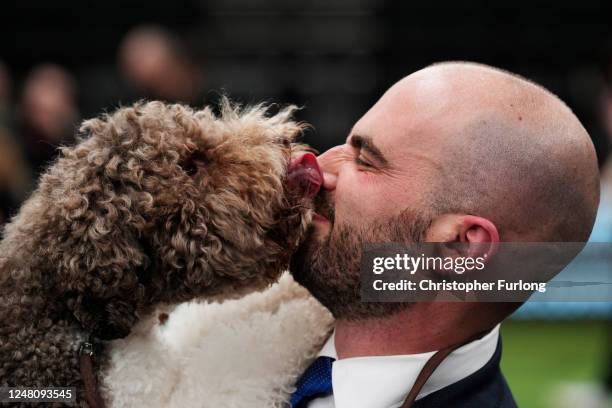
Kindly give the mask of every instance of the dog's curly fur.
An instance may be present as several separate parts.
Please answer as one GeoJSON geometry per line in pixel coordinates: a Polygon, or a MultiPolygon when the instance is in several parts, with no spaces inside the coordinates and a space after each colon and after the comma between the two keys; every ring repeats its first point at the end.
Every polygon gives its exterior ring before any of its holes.
{"type": "Polygon", "coordinates": [[[168,105],[161,102],[138,103],[97,119],[85,121],[79,130],[84,137],[76,146],[62,149],[60,158],[42,177],[36,191],[6,227],[0,249],[0,386],[82,386],[77,354],[80,343],[90,337],[109,340],[126,336],[137,322],[161,304],[171,305],[196,298],[227,298],[267,286],[279,277],[311,221],[311,202],[285,181],[291,158],[308,150],[305,146],[294,142],[305,126],[292,120],[293,106],[269,116],[264,105],[241,109],[224,100],[217,116],[208,108],[198,111],[179,105],[168,105]]]}

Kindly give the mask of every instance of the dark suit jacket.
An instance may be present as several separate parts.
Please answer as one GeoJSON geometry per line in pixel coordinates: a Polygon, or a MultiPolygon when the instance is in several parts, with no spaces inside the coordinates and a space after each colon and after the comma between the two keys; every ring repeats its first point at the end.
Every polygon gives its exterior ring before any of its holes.
{"type": "Polygon", "coordinates": [[[516,408],[517,406],[510,390],[500,370],[500,365],[502,347],[500,339],[493,357],[479,370],[467,377],[447,387],[428,395],[414,403],[413,408],[516,408]]]}

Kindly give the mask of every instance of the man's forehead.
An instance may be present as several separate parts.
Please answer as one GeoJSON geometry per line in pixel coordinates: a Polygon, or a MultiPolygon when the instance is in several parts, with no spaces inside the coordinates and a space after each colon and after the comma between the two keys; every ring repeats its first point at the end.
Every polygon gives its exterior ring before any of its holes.
{"type": "Polygon", "coordinates": [[[346,144],[354,144],[354,140],[372,145],[385,152],[390,152],[400,147],[414,143],[421,143],[421,139],[431,139],[432,135],[440,132],[434,129],[441,123],[441,118],[427,115],[413,107],[405,105],[400,107],[389,104],[377,104],[369,111],[354,125],[346,139],[346,144]]]}
{"type": "Polygon", "coordinates": [[[474,119],[483,107],[462,83],[437,69],[426,69],[406,77],[391,87],[369,111],[360,118],[352,129],[351,134],[367,135],[381,150],[394,149],[409,144],[444,144],[444,139],[456,136],[461,128],[474,119]]]}
{"type": "Polygon", "coordinates": [[[438,159],[444,148],[445,141],[461,126],[462,118],[452,120],[459,112],[454,111],[447,98],[442,98],[439,92],[441,88],[431,94],[423,94],[427,91],[432,91],[433,84],[422,86],[414,92],[411,86],[413,81],[408,81],[395,88],[390,90],[355,124],[347,138],[346,143],[354,146],[353,137],[358,136],[380,151],[388,161],[391,166],[400,168],[416,166],[426,162],[435,167],[439,167],[438,159]]]}

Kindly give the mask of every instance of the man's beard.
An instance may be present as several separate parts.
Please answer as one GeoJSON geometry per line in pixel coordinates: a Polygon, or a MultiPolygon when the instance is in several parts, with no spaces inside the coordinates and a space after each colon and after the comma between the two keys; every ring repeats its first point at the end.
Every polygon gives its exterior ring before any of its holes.
{"type": "MultiPolygon", "coordinates": [[[[313,296],[329,309],[336,319],[357,320],[386,317],[409,307],[411,303],[389,302],[362,302],[360,294],[360,270],[363,245],[369,243],[396,242],[421,242],[432,218],[409,211],[405,211],[398,216],[360,229],[346,225],[335,225],[327,238],[323,241],[317,240],[315,230],[311,231],[308,237],[291,260],[290,270],[296,281],[309,290],[313,296]]],[[[333,209],[322,213],[333,215],[333,209]]]]}

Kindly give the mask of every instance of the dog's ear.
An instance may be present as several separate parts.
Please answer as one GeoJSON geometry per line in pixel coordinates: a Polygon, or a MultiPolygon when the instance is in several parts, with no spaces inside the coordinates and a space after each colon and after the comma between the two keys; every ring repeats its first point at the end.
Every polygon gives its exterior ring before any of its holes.
{"type": "MultiPolygon", "coordinates": [[[[205,197],[189,197],[184,195],[180,205],[156,228],[153,250],[161,264],[155,267],[155,276],[153,286],[163,302],[174,303],[186,301],[205,296],[215,296],[231,293],[236,296],[242,290],[263,288],[277,278],[276,269],[271,261],[282,263],[281,259],[284,252],[281,247],[272,242],[266,241],[252,232],[260,225],[255,215],[248,213],[249,208],[236,197],[235,187],[227,187],[217,190],[212,194],[205,197]]],[[[262,200],[262,207],[266,203],[262,200]]]]}
{"type": "MultiPolygon", "coordinates": [[[[56,237],[47,251],[57,259],[49,260],[56,269],[55,284],[60,296],[66,298],[68,306],[83,328],[101,338],[115,338],[127,335],[137,319],[137,312],[145,297],[149,258],[140,241],[147,227],[147,222],[142,216],[153,204],[152,196],[121,180],[127,169],[136,176],[139,169],[128,169],[131,165],[116,147],[118,143],[110,138],[111,126],[103,120],[87,121],[82,129],[92,135],[89,139],[73,148],[64,149],[59,160],[42,179],[40,189],[42,193],[51,195],[54,223],[50,226],[52,234],[61,235],[56,237]]],[[[136,131],[126,125],[123,131],[127,133],[136,131]]]]}
{"type": "Polygon", "coordinates": [[[136,320],[136,312],[145,295],[144,286],[147,276],[149,260],[137,238],[138,230],[126,205],[130,199],[124,195],[116,195],[113,199],[90,200],[77,193],[60,203],[65,211],[74,216],[81,213],[69,222],[65,232],[67,236],[57,242],[60,247],[53,251],[61,254],[57,278],[63,294],[69,298],[68,304],[75,316],[84,328],[98,337],[107,339],[126,336],[136,320]]]}
{"type": "Polygon", "coordinates": [[[214,266],[210,262],[222,252],[222,245],[220,241],[209,229],[209,225],[206,219],[207,215],[201,206],[191,200],[187,200],[182,208],[169,215],[158,226],[154,236],[154,249],[161,264],[155,267],[155,275],[152,286],[156,297],[165,302],[176,303],[191,300],[195,297],[200,296],[203,288],[213,289],[214,285],[219,283],[214,275],[214,266]]]}

